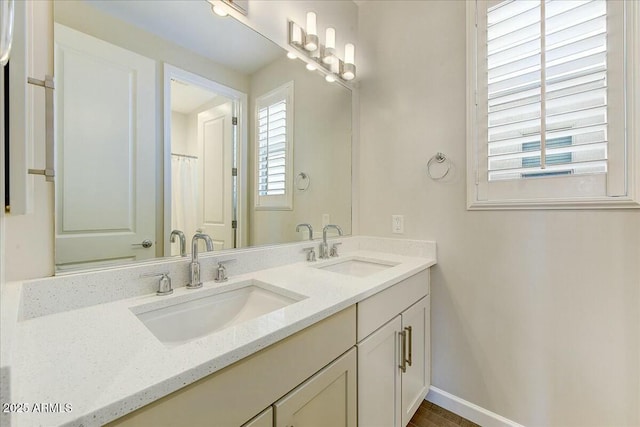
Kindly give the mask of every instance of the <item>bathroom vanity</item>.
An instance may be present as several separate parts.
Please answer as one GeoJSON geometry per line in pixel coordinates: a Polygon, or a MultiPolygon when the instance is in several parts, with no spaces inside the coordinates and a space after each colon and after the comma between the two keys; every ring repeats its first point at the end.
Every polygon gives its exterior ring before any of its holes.
{"type": "Polygon", "coordinates": [[[343,250],[339,257],[317,262],[304,262],[303,243],[235,252],[236,261],[229,266],[229,281],[219,284],[210,279],[221,256],[202,258],[204,288],[190,291],[176,281],[173,295],[159,297],[152,291],[158,280],[139,278],[147,269],[167,270],[176,278],[186,266],[185,261],[175,261],[10,284],[3,298],[3,321],[13,321],[2,343],[11,346],[10,369],[12,401],[70,403],[71,412],[12,414],[12,425],[76,425],[169,426],[173,425],[272,426],[309,425],[308,420],[334,426],[406,425],[428,391],[430,379],[429,268],[435,264],[435,243],[361,237],[342,238],[343,250]],[[183,322],[188,330],[188,318],[171,317],[180,312],[198,313],[193,301],[207,305],[214,300],[210,314],[229,311],[227,323],[212,324],[213,331],[169,338],[151,327],[145,314],[156,312],[154,322],[183,322]],[[106,289],[137,289],[138,295],[107,301],[94,289],[106,289]],[[56,292],[61,312],[52,307],[52,286],[56,292]],[[84,302],[76,293],[85,287],[84,302]]]}

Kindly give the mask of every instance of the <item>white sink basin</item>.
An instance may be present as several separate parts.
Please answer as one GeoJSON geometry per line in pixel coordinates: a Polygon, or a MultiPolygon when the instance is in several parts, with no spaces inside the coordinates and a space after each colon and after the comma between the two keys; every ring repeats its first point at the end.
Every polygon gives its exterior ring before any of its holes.
{"type": "Polygon", "coordinates": [[[141,307],[132,310],[147,328],[164,344],[169,347],[177,346],[282,308],[301,300],[306,297],[253,280],[242,283],[240,288],[220,293],[210,294],[203,296],[194,295],[195,298],[186,301],[180,300],[175,303],[157,309],[155,303],[147,305],[148,309],[141,307]]]}
{"type": "Polygon", "coordinates": [[[317,268],[328,271],[353,276],[364,277],[390,268],[397,264],[395,263],[379,260],[360,258],[353,258],[335,262],[326,265],[318,266],[317,268]]]}

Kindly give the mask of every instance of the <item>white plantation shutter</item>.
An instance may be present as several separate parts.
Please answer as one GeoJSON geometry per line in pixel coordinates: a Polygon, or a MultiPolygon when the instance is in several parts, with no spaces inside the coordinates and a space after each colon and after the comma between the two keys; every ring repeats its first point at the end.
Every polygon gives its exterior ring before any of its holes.
{"type": "Polygon", "coordinates": [[[514,179],[582,173],[605,173],[607,169],[607,39],[606,0],[582,1],[505,1],[487,10],[488,112],[488,158],[489,180],[514,179]],[[541,158],[542,148],[546,156],[541,158]],[[540,33],[544,26],[544,37],[540,33]]]}
{"type": "Polygon", "coordinates": [[[568,200],[629,195],[625,154],[629,147],[625,133],[627,77],[625,73],[625,36],[625,10],[629,2],[598,0],[512,0],[488,1],[478,0],[474,6],[473,73],[472,94],[475,104],[470,106],[470,118],[473,126],[470,136],[471,154],[474,158],[472,175],[475,201],[503,201],[524,204],[537,201],[556,203],[560,200],[568,200]]]}
{"type": "Polygon", "coordinates": [[[290,82],[256,99],[256,181],[257,188],[256,207],[272,209],[291,209],[291,161],[293,106],[293,82],[290,82]]]}
{"type": "Polygon", "coordinates": [[[286,99],[282,99],[273,104],[261,108],[258,112],[258,125],[259,163],[258,174],[259,178],[258,187],[259,196],[276,195],[281,195],[285,193],[285,173],[287,138],[287,110],[286,99]]]}

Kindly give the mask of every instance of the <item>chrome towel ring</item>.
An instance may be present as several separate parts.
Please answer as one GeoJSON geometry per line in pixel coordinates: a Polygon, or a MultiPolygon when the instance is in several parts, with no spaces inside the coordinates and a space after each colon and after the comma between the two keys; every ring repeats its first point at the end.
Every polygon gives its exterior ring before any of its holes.
{"type": "Polygon", "coordinates": [[[442,179],[446,177],[450,171],[451,167],[451,161],[447,158],[445,154],[438,151],[435,155],[430,158],[427,164],[427,172],[430,178],[437,181],[442,179]],[[441,164],[446,162],[446,168],[443,173],[434,176],[431,171],[433,164],[441,164]]]}
{"type": "Polygon", "coordinates": [[[304,191],[308,189],[310,184],[310,176],[303,172],[299,172],[295,180],[296,188],[301,191],[304,191]]]}

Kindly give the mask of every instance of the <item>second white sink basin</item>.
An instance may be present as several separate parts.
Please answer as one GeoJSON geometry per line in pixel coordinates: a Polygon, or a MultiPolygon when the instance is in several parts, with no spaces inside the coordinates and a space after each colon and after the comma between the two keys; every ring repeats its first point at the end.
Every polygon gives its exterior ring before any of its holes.
{"type": "Polygon", "coordinates": [[[199,297],[169,305],[161,308],[152,308],[147,311],[143,308],[134,311],[139,320],[164,344],[169,347],[177,346],[282,308],[301,300],[306,297],[287,291],[253,280],[244,283],[240,288],[216,294],[199,297]]]}
{"type": "Polygon", "coordinates": [[[397,264],[395,263],[379,260],[360,258],[352,258],[330,263],[330,264],[319,266],[317,268],[329,271],[352,276],[364,277],[390,268],[397,264]]]}

